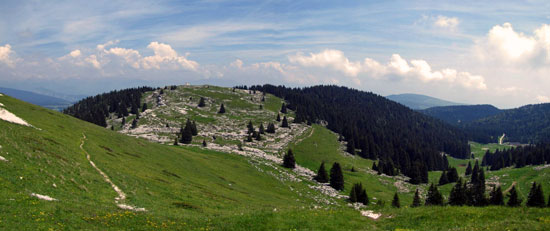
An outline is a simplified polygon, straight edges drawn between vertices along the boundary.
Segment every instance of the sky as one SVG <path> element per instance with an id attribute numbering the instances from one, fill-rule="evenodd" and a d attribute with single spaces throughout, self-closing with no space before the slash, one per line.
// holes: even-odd
<path id="1" fill-rule="evenodd" d="M 40 92 L 54 92 L 77 95 L 92 95 L 111 90 L 145 85 L 152 86 L 191 84 L 208 84 L 226 86 L 261 84 L 273 84 L 299 87 L 326 84 L 346 86 L 383 95 L 406 93 L 418 93 L 466 104 L 492 104 L 500 108 L 511 108 L 523 105 L 550 102 L 550 1 L 265 1 L 215 0 L 193 1 L 100 1 L 15 1 L 3 0 L 0 10 L 0 86 Z"/>

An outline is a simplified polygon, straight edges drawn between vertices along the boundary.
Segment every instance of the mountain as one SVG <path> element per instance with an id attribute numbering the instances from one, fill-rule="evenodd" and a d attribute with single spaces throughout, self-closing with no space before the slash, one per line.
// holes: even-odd
<path id="1" fill-rule="evenodd" d="M 0 87 L 0 93 L 2 93 L 24 101 L 37 105 L 51 109 L 59 111 L 66 107 L 71 105 L 72 103 L 66 100 L 54 97 L 36 93 L 27 91 L 20 90 L 9 88 L 4 88 Z"/>
<path id="2" fill-rule="evenodd" d="M 86 97 L 87 97 L 87 95 L 73 94 L 66 94 L 50 90 L 51 89 L 40 87 L 32 90 L 33 92 L 44 95 L 62 99 L 71 102 L 76 102 Z"/>
<path id="3" fill-rule="evenodd" d="M 528 105 L 513 109 L 504 110 L 500 113 L 495 115 L 466 123 L 463 126 L 465 130 L 469 132 L 474 140 L 480 142 L 497 142 L 498 137 L 505 133 L 505 140 L 510 142 L 533 143 L 550 141 L 550 103 L 543 104 Z"/>
<path id="4" fill-rule="evenodd" d="M 442 106 L 461 105 L 461 104 L 440 99 L 424 95 L 416 94 L 397 94 L 393 95 L 389 95 L 385 97 L 389 99 L 404 105 L 412 109 L 416 110 L 420 110 L 429 108 L 433 107 Z"/>
<path id="5" fill-rule="evenodd" d="M 495 115 L 500 113 L 503 111 L 491 105 L 458 105 L 454 106 L 445 106 L 433 107 L 418 111 L 429 116 L 440 119 L 448 123 L 455 125 L 460 125 L 466 123 Z"/>

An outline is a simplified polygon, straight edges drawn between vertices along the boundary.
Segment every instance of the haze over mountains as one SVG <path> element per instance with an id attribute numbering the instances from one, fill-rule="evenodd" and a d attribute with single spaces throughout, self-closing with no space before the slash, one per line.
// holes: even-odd
<path id="1" fill-rule="evenodd" d="M 37 105 L 51 109 L 59 111 L 71 105 L 75 101 L 70 101 L 63 99 L 51 96 L 28 91 L 21 90 L 9 88 L 0 87 L 0 92 L 18 99 Z"/>
<path id="2" fill-rule="evenodd" d="M 426 95 L 416 94 L 404 93 L 406 94 L 399 94 L 389 95 L 385 97 L 389 99 L 402 104 L 412 109 L 417 110 L 427 109 L 428 108 L 442 106 L 460 105 L 462 104 L 431 97 Z"/>

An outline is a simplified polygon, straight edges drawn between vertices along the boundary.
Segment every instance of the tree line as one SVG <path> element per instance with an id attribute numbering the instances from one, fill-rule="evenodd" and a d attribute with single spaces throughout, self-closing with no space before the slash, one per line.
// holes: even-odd
<path id="1" fill-rule="evenodd" d="M 523 167 L 527 165 L 541 165 L 550 162 L 550 143 L 540 143 L 536 145 L 517 146 L 519 147 L 500 150 L 498 149 L 493 152 L 487 151 L 482 160 L 482 166 L 490 166 L 490 170 L 492 171 L 507 167 L 512 166 L 519 168 Z"/>

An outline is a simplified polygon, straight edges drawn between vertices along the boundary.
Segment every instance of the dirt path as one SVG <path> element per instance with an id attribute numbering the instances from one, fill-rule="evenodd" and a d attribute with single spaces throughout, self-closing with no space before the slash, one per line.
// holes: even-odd
<path id="1" fill-rule="evenodd" d="M 111 181 L 107 174 L 106 174 L 99 168 L 96 165 L 91 159 L 90 154 L 83 148 L 86 138 L 85 134 L 83 134 L 83 138 L 81 140 L 80 148 L 86 155 L 87 160 L 88 160 L 92 167 L 97 170 L 99 174 L 101 174 L 105 181 L 110 184 L 113 189 L 118 195 L 115 199 L 116 204 L 119 208 L 124 209 L 135 211 L 148 211 L 144 208 L 139 208 L 129 205 L 122 203 L 126 198 L 126 194 L 116 185 Z"/>
<path id="2" fill-rule="evenodd" d="M 503 191 L 503 194 L 506 195 L 512 188 L 513 187 L 518 183 L 515 181 L 514 180 L 510 187 Z"/>

